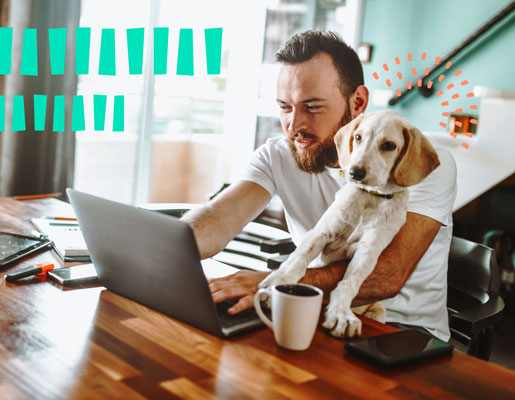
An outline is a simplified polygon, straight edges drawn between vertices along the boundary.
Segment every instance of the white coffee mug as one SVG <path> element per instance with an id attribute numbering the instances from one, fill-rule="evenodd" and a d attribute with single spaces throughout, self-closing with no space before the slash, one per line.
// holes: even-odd
<path id="1" fill-rule="evenodd" d="M 273 330 L 276 342 L 280 346 L 292 350 L 306 350 L 310 345 L 318 323 L 323 297 L 323 291 L 315 286 L 303 284 L 295 284 L 293 285 L 281 285 L 273 286 L 269 288 L 259 289 L 254 298 L 254 303 L 257 314 L 266 325 Z M 267 294 L 271 300 L 272 321 L 263 313 L 260 302 L 263 294 Z"/>

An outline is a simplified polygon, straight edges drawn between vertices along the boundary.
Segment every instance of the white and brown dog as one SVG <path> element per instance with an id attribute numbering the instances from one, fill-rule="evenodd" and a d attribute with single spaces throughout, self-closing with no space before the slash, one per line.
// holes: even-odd
<path id="1" fill-rule="evenodd" d="M 323 326 L 331 331 L 331 335 L 352 337 L 361 335 L 361 321 L 352 313 L 351 304 L 364 281 L 374 269 L 380 255 L 392 240 L 406 220 L 409 193 L 406 188 L 420 182 L 439 165 L 437 153 L 423 134 L 403 117 L 392 111 L 378 111 L 366 115 L 362 114 L 340 129 L 334 137 L 341 168 L 344 172 L 347 182 L 336 194 L 333 202 L 313 229 L 308 232 L 298 247 L 280 267 L 260 283 L 260 287 L 296 283 L 303 277 L 308 264 L 321 253 L 323 262 L 327 264 L 344 259 L 351 259 L 343 279 L 331 293 Z M 370 305 L 354 308 L 356 312 L 384 322 L 387 313 L 381 303 L 377 302 Z"/>

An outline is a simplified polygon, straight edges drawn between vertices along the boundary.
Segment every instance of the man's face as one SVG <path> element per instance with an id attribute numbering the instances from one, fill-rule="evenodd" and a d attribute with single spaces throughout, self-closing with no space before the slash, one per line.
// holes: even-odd
<path id="1" fill-rule="evenodd" d="M 325 53 L 320 53 L 311 59 L 302 63 L 291 65 L 286 64 L 282 66 L 278 79 L 277 92 L 277 101 L 281 109 L 281 125 L 287 136 L 292 153 L 299 167 L 306 172 L 315 173 L 323 172 L 327 166 L 338 167 L 338 158 L 333 138 L 340 127 L 351 121 L 352 115 L 349 105 L 349 101 L 342 93 L 339 86 L 339 75 L 333 64 L 331 57 Z"/>

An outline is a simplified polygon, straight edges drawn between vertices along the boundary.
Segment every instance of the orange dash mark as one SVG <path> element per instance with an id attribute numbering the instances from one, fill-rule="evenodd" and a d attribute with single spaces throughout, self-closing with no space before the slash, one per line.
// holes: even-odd
<path id="1" fill-rule="evenodd" d="M 469 97 L 473 97 L 474 95 L 474 93 L 472 92 L 470 92 L 465 96 Z"/>
<path id="2" fill-rule="evenodd" d="M 477 105 L 472 105 L 471 104 L 470 109 L 475 110 L 477 110 Z"/>
<path id="3" fill-rule="evenodd" d="M 469 145 L 463 142 L 462 145 L 465 149 L 468 149 L 469 147 Z"/>
<path id="4" fill-rule="evenodd" d="M 450 135 L 454 138 L 458 137 L 456 136 L 458 135 L 454 132 L 449 132 Z"/>
<path id="5" fill-rule="evenodd" d="M 462 127 L 463 123 L 459 121 L 455 121 L 455 125 L 459 127 Z"/>
<path id="6" fill-rule="evenodd" d="M 459 76 L 462 72 L 461 70 L 457 70 L 455 73 L 455 76 Z"/>
<path id="7" fill-rule="evenodd" d="M 425 60 L 427 55 L 428 54 L 424 52 L 423 54 L 422 52 L 422 60 Z"/>
<path id="8" fill-rule="evenodd" d="M 405 83 L 407 84 L 406 85 L 408 89 L 412 89 L 412 85 L 410 81 L 409 81 Z"/>
<path id="9" fill-rule="evenodd" d="M 470 123 L 476 125 L 477 125 L 478 121 L 475 119 L 470 119 Z"/>
<path id="10" fill-rule="evenodd" d="M 467 85 L 469 83 L 468 80 L 465 80 L 461 82 L 461 86 Z"/>
<path id="11" fill-rule="evenodd" d="M 397 75 L 398 78 L 402 80 L 402 73 L 400 72 L 398 72 Z"/>
<path id="12" fill-rule="evenodd" d="M 412 53 L 408 53 L 407 55 L 408 61 L 412 61 Z"/>
<path id="13" fill-rule="evenodd" d="M 427 76 L 430 70 L 429 68 L 426 68 L 424 72 L 425 76 Z"/>
<path id="14" fill-rule="evenodd" d="M 453 82 L 452 84 L 451 82 L 449 85 L 448 84 L 446 88 L 448 89 L 452 89 L 454 86 Z"/>
<path id="15" fill-rule="evenodd" d="M 449 61 L 446 65 L 445 68 L 448 69 L 451 67 L 452 63 L 452 62 Z"/>
<path id="16" fill-rule="evenodd" d="M 373 76 L 377 81 L 379 78 L 379 77 L 376 71 L 375 73 L 374 71 Z"/>
<path id="17" fill-rule="evenodd" d="M 444 91 L 440 90 L 436 93 L 436 96 L 439 96 L 443 94 L 443 92 Z"/>
<path id="18" fill-rule="evenodd" d="M 399 57 L 396 57 L 395 60 L 396 64 L 400 65 L 400 61 Z"/>
<path id="19" fill-rule="evenodd" d="M 433 81 L 429 81 L 427 85 L 427 88 L 431 89 L 430 88 L 432 87 L 433 83 Z"/>
<path id="20" fill-rule="evenodd" d="M 438 77 L 438 81 L 441 82 L 445 77 L 446 76 L 442 74 Z"/>
<path id="21" fill-rule="evenodd" d="M 388 78 L 386 81 L 387 86 L 390 87 L 391 87 L 391 82 Z"/>
<path id="22" fill-rule="evenodd" d="M 443 111 L 442 116 L 445 116 L 447 117 L 451 114 L 449 112 L 444 112 Z"/>
<path id="23" fill-rule="evenodd" d="M 471 138 L 473 137 L 472 133 L 468 132 L 463 133 L 468 137 Z"/>
<path id="24" fill-rule="evenodd" d="M 448 127 L 447 126 L 444 122 L 441 122 L 438 124 L 444 128 Z"/>
<path id="25" fill-rule="evenodd" d="M 440 104 L 443 106 L 448 106 L 449 104 L 449 102 L 447 101 L 445 101 Z"/>
<path id="26" fill-rule="evenodd" d="M 389 71 L 388 65 L 386 64 L 387 63 L 383 64 L 383 67 L 385 71 Z"/>
<path id="27" fill-rule="evenodd" d="M 456 99 L 460 97 L 458 93 L 454 93 L 456 94 L 453 94 L 451 98 L 454 99 Z"/>
<path id="28" fill-rule="evenodd" d="M 440 57 L 436 57 L 435 60 L 435 64 L 439 64 L 440 60 Z"/>
<path id="29" fill-rule="evenodd" d="M 401 91 L 398 89 L 397 88 L 395 92 L 400 98 L 401 95 Z"/>
<path id="30" fill-rule="evenodd" d="M 422 86 L 422 79 L 418 79 L 417 82 L 417 86 L 420 87 Z"/>
<path id="31" fill-rule="evenodd" d="M 416 68 L 412 68 L 411 71 L 414 76 L 416 75 Z"/>
<path id="32" fill-rule="evenodd" d="M 459 108 L 454 111 L 457 113 L 462 113 L 463 111 L 463 109 L 461 108 Z"/>

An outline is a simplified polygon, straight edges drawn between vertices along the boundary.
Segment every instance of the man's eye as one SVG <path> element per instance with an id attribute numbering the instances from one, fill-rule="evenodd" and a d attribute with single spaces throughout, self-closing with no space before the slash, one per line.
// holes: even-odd
<path id="1" fill-rule="evenodd" d="M 287 111 L 291 108 L 285 105 L 279 105 L 279 108 L 283 111 Z"/>
<path id="2" fill-rule="evenodd" d="M 315 110 L 320 109 L 320 106 L 308 106 L 310 105 L 306 106 L 307 109 L 311 111 Z"/>
<path id="3" fill-rule="evenodd" d="M 357 134 L 356 136 L 355 134 L 355 141 L 358 143 L 362 142 L 361 141 L 361 135 Z"/>
<path id="4" fill-rule="evenodd" d="M 380 149 L 384 151 L 391 151 L 395 149 L 397 147 L 395 143 L 393 142 L 386 142 L 381 145 Z"/>

